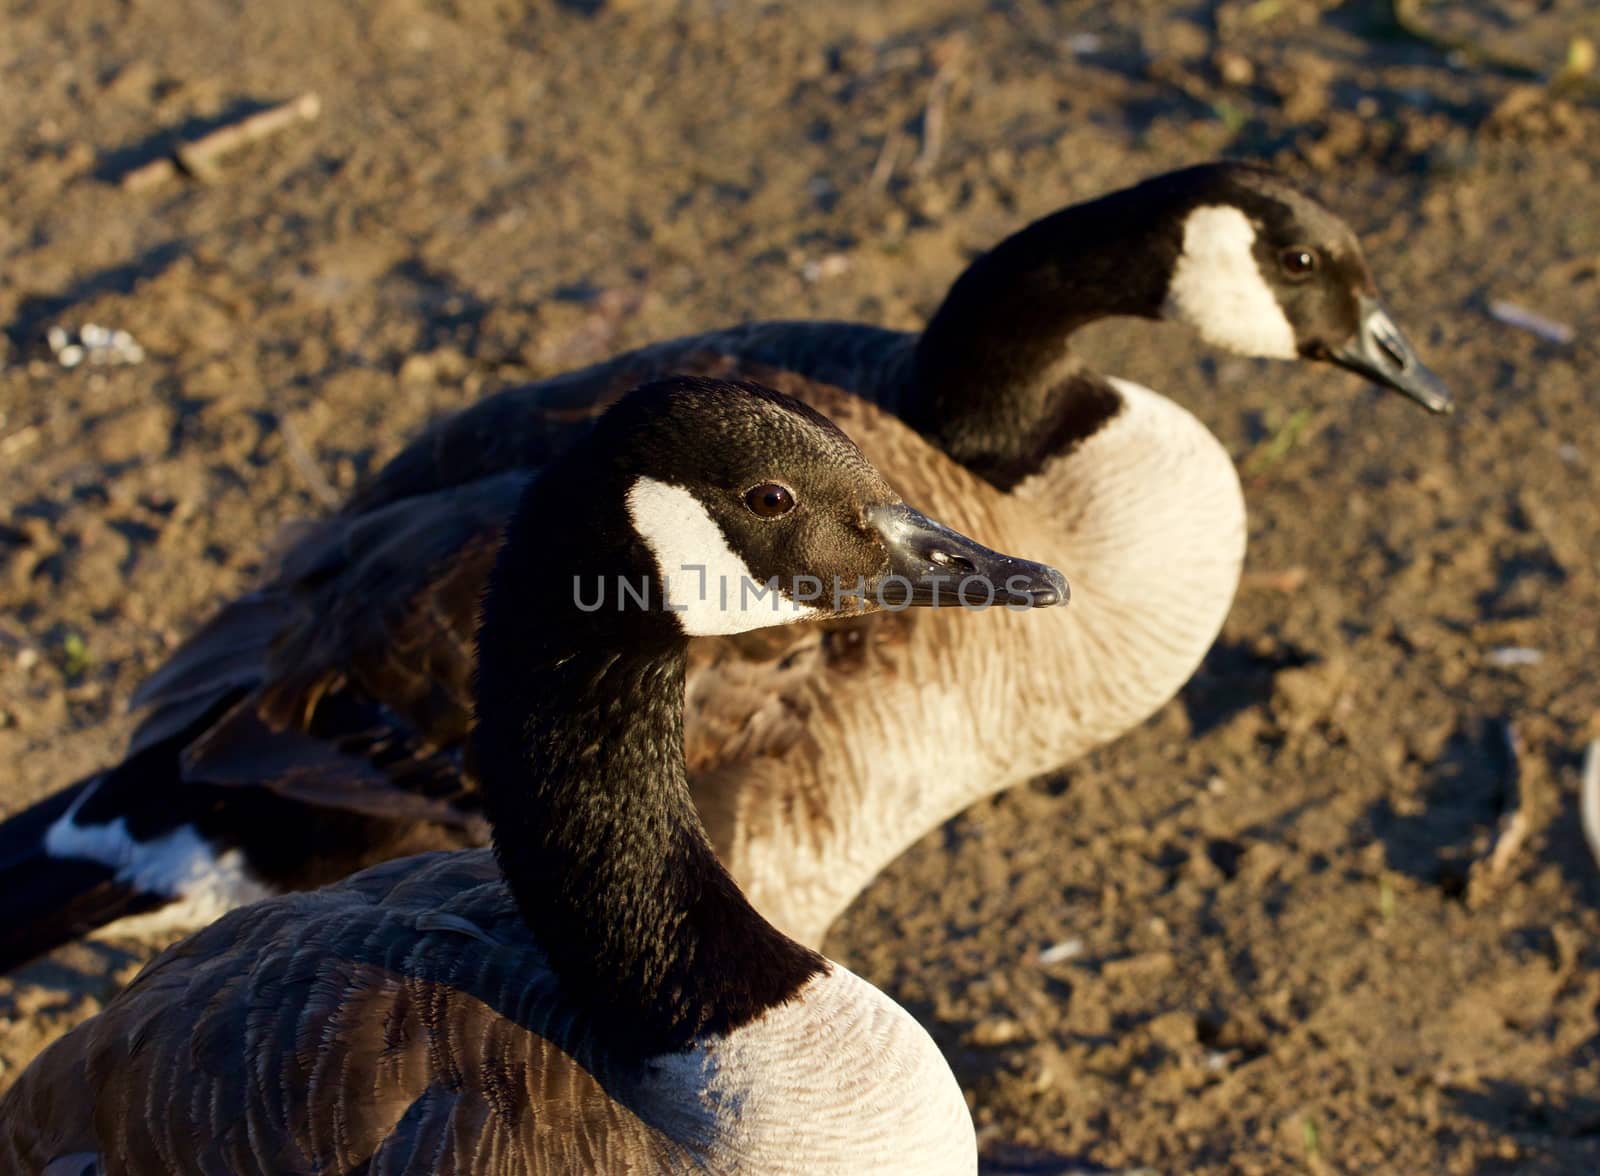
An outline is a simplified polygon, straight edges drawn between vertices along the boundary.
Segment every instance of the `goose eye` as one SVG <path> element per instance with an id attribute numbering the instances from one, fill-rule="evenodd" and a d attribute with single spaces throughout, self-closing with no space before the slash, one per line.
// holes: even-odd
<path id="1" fill-rule="evenodd" d="M 1293 247 L 1283 250 L 1280 256 L 1280 265 L 1286 275 L 1295 279 L 1304 278 L 1314 272 L 1317 266 L 1317 256 L 1313 251 L 1302 247 Z"/>
<path id="2" fill-rule="evenodd" d="M 774 482 L 757 484 L 745 493 L 744 500 L 748 508 L 756 515 L 763 518 L 776 518 L 788 513 L 795 507 L 795 499 L 789 488 Z"/>

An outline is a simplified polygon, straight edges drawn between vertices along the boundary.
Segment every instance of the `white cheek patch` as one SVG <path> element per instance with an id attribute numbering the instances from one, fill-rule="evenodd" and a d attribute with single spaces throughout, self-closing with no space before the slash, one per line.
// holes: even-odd
<path id="1" fill-rule="evenodd" d="M 818 615 L 820 610 L 793 600 L 780 589 L 758 581 L 746 563 L 730 548 L 721 529 L 694 495 L 682 488 L 647 478 L 639 478 L 628 492 L 627 503 L 634 527 L 653 555 L 666 590 L 667 607 L 674 612 L 684 633 L 691 636 L 727 635 L 801 620 Z"/>
<path id="2" fill-rule="evenodd" d="M 1191 212 L 1185 222 L 1183 248 L 1169 282 L 1163 317 L 1186 323 L 1210 344 L 1244 355 L 1289 359 L 1298 358 L 1294 331 L 1271 289 L 1263 278 L 1252 250 L 1256 231 L 1240 209 L 1228 206 L 1203 206 Z"/>

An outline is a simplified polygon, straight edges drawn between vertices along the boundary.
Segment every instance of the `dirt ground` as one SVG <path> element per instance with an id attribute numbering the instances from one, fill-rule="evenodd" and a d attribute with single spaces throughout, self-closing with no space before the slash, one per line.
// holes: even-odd
<path id="1" fill-rule="evenodd" d="M 1107 369 L 1166 391 L 1198 413 L 1239 459 L 1253 516 L 1247 579 L 1222 638 L 1198 677 L 1148 724 L 1061 775 L 980 805 L 897 861 L 835 928 L 827 949 L 912 1008 L 945 1048 L 970 1095 L 985 1148 L 1026 1162 L 1038 1147 L 1095 1171 L 1569 1173 L 1600 1171 L 1600 867 L 1586 849 L 1576 806 L 1581 749 L 1600 734 L 1600 203 L 1600 111 L 1593 89 L 1546 86 L 1577 35 L 1600 36 L 1589 0 L 1407 5 L 1309 0 L 1114 4 L 1033 0 L 798 0 L 791 4 L 457 0 L 278 0 L 5 0 L 0 49 L 0 812 L 12 810 L 119 754 L 129 691 L 216 601 L 245 587 L 279 523 L 323 509 L 430 419 L 505 384 L 565 369 L 653 339 L 750 318 L 818 316 L 917 325 L 970 254 L 1038 215 L 1158 171 L 1222 154 L 1270 160 L 1303 181 L 1357 226 L 1397 318 L 1457 392 L 1459 413 L 1440 421 L 1341 372 L 1219 358 L 1173 327 L 1104 323 L 1084 346 Z M 0 1084 L 131 975 L 147 946 L 70 947 L 0 986 Z M 320 96 L 322 116 L 230 156 L 210 184 L 176 176 L 133 191 L 121 179 L 183 137 L 306 91 Z M 146 353 L 139 364 L 61 366 L 44 336 L 92 323 L 128 330 Z M 1572 326 L 1568 343 L 1496 320 L 1500 300 Z"/>

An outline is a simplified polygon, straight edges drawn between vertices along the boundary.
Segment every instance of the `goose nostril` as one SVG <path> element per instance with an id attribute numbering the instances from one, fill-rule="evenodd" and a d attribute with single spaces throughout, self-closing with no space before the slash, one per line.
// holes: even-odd
<path id="1" fill-rule="evenodd" d="M 967 558 L 941 550 L 935 549 L 929 553 L 927 558 L 937 566 L 966 574 L 972 574 L 976 572 L 976 565 Z"/>
<path id="2" fill-rule="evenodd" d="M 1409 366 L 1410 357 L 1393 336 L 1384 330 L 1375 330 L 1373 334 L 1374 340 L 1379 348 L 1395 366 L 1398 370 L 1403 371 Z"/>

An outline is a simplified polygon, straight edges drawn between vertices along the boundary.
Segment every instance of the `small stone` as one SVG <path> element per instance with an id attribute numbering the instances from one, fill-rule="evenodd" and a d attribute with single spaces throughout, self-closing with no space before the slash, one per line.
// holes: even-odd
<path id="1" fill-rule="evenodd" d="M 1004 1017 L 988 1017 L 975 1024 L 966 1037 L 974 1045 L 990 1047 L 1010 1044 L 1027 1036 L 1021 1024 L 1012 1018 Z"/>
<path id="2" fill-rule="evenodd" d="M 1244 87 L 1251 85 L 1255 77 L 1255 69 L 1253 63 L 1244 55 L 1234 51 L 1224 49 L 1217 52 L 1213 58 L 1213 64 L 1223 82 L 1231 86 Z"/>
<path id="3" fill-rule="evenodd" d="M 1148 1023 L 1147 1030 L 1153 1040 L 1170 1050 L 1176 1051 L 1195 1044 L 1198 1039 L 1195 1018 L 1189 1014 L 1175 1010 L 1157 1016 Z"/>
<path id="4" fill-rule="evenodd" d="M 1039 963 L 1047 966 L 1075 959 L 1082 955 L 1085 949 L 1084 940 L 1075 937 L 1054 944 L 1040 950 L 1038 954 Z"/>
<path id="5" fill-rule="evenodd" d="M 831 253 L 820 258 L 807 260 L 801 268 L 802 277 L 808 282 L 814 283 L 842 275 L 850 270 L 852 263 L 847 255 L 840 253 Z"/>

